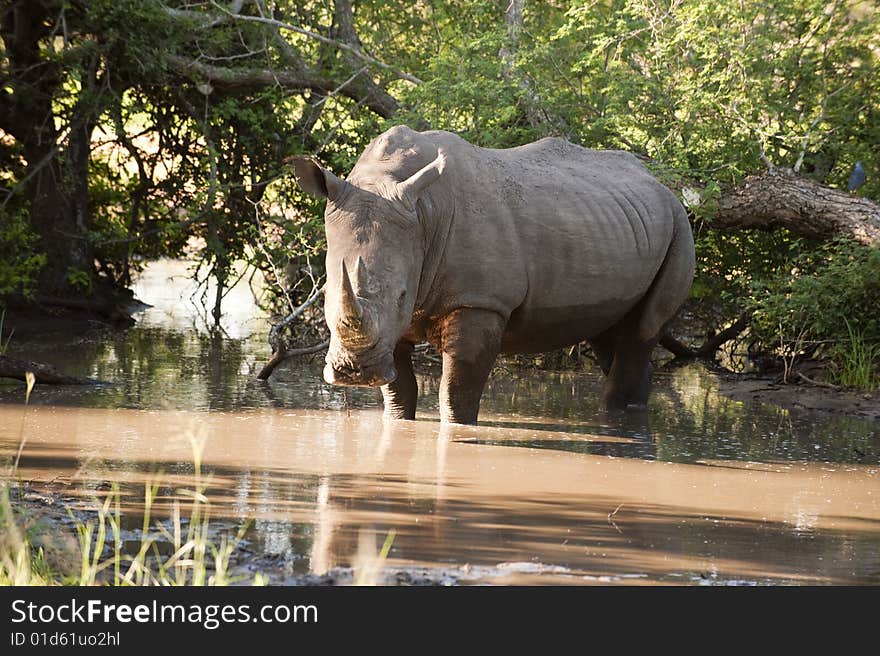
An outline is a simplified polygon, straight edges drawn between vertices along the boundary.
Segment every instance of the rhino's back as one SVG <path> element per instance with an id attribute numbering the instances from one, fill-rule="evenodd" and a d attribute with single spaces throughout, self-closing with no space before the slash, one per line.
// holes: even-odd
<path id="1" fill-rule="evenodd" d="M 620 151 L 598 151 L 586 149 L 555 137 L 510 149 L 487 149 L 476 146 L 446 131 L 416 132 L 400 125 L 378 136 L 363 153 L 349 179 L 361 186 L 381 189 L 410 176 L 436 157 L 440 147 L 447 153 L 447 166 L 441 178 L 429 188 L 430 205 L 454 217 L 441 253 L 428 254 L 442 260 L 433 279 L 428 311 L 440 315 L 459 307 L 479 307 L 497 312 L 509 318 L 504 350 L 544 350 L 590 338 L 620 320 L 647 292 L 666 256 L 676 223 L 682 221 L 683 209 L 673 193 L 657 181 L 633 155 Z"/>
<path id="2" fill-rule="evenodd" d="M 670 212 L 679 204 L 673 194 L 654 177 L 632 154 L 621 151 L 585 149 L 560 138 L 546 138 L 531 144 L 506 150 L 483 149 L 484 170 L 491 172 L 488 180 L 481 180 L 476 186 L 485 190 L 487 205 L 500 214 L 509 213 L 515 219 L 513 228 L 531 243 L 534 237 L 549 245 L 562 246 L 560 238 L 588 239 L 589 243 L 581 247 L 613 254 L 608 264 L 615 267 L 623 253 L 649 259 L 664 254 L 671 232 Z"/>
<path id="3" fill-rule="evenodd" d="M 446 295 L 460 299 L 462 304 L 506 309 L 510 317 L 504 350 L 543 350 L 590 338 L 620 320 L 649 290 L 671 243 L 677 213 L 683 210 L 672 192 L 657 181 L 633 155 L 619 151 L 592 151 L 553 137 L 512 149 L 498 150 L 477 148 L 468 144 L 455 148 L 455 141 L 443 136 L 441 145 L 450 150 L 455 175 L 447 192 L 455 195 L 456 219 L 447 253 Z"/>

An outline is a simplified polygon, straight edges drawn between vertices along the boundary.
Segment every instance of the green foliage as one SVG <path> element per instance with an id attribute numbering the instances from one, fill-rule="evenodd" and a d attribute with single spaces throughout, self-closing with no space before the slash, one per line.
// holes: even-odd
<path id="1" fill-rule="evenodd" d="M 37 278 L 46 261 L 46 256 L 37 250 L 37 238 L 30 225 L 26 211 L 23 209 L 0 211 L 0 296 L 12 293 L 30 294 L 34 291 Z"/>
<path id="2" fill-rule="evenodd" d="M 880 296 L 880 248 L 863 246 L 849 241 L 836 241 L 796 255 L 785 270 L 754 285 L 750 305 L 754 312 L 753 327 L 757 337 L 767 344 L 797 341 L 801 350 L 808 349 L 827 356 L 837 364 L 839 380 L 845 385 L 871 386 L 880 363 L 880 317 L 877 313 L 877 300 Z"/>
<path id="3" fill-rule="evenodd" d="M 499 51 L 507 44 L 507 37 L 498 7 L 491 3 L 438 3 L 432 10 L 433 25 L 442 36 L 433 47 L 431 55 L 421 62 L 419 74 L 425 81 L 422 85 L 404 91 L 404 96 L 414 115 L 408 120 L 415 123 L 415 116 L 424 117 L 435 127 L 458 132 L 472 142 L 491 147 L 512 147 L 532 140 L 538 135 L 526 122 L 519 104 L 519 90 L 514 82 L 505 78 Z"/>
<path id="4" fill-rule="evenodd" d="M 727 232 L 711 229 L 711 218 L 722 184 L 738 182 L 747 174 L 765 169 L 768 161 L 779 167 L 798 167 L 800 172 L 832 186 L 843 186 L 855 161 L 861 159 L 870 173 L 880 170 L 880 84 L 876 75 L 880 16 L 870 3 L 856 0 L 830 5 L 822 0 L 728 3 L 626 0 L 594 0 L 559 3 L 524 3 L 524 28 L 513 46 L 503 16 L 505 3 L 438 3 L 425 20 L 438 36 L 423 46 L 431 54 L 416 71 L 427 82 L 403 91 L 403 97 L 436 127 L 454 129 L 483 146 L 512 146 L 554 132 L 591 147 L 622 148 L 650 157 L 657 176 L 678 192 L 700 181 L 699 203 L 689 206 L 695 222 L 697 272 L 692 297 L 694 314 L 712 331 L 753 303 L 752 292 L 799 255 L 811 252 L 818 245 L 782 232 Z M 516 80 L 505 76 L 499 54 L 501 47 L 515 48 Z M 525 113 L 534 103 L 548 113 L 542 125 L 529 125 Z M 880 198 L 880 175 L 872 174 L 860 194 Z M 461 11 L 468 19 L 458 22 L 452 17 Z M 779 343 L 774 337 L 765 346 Z"/>
<path id="5" fill-rule="evenodd" d="M 505 3 L 435 2 L 423 17 L 412 17 L 411 51 L 401 56 L 426 83 L 402 89 L 404 99 L 435 127 L 456 130 L 482 145 L 499 147 L 523 143 L 548 132 L 561 133 L 588 146 L 632 149 L 671 167 L 712 180 L 731 181 L 762 167 L 762 151 L 778 166 L 794 166 L 804 149 L 803 170 L 832 184 L 843 184 L 855 159 L 862 159 L 870 171 L 880 165 L 868 144 L 880 140 L 880 128 L 876 120 L 878 91 L 876 75 L 878 16 L 868 2 L 850 1 L 831 6 L 821 0 L 729 3 L 623 0 L 562 3 L 524 2 L 524 25 L 514 44 L 504 20 Z M 529 104 L 539 103 L 551 119 L 541 126 L 528 126 L 523 113 Z M 503 47 L 514 52 L 515 71 L 506 73 L 499 53 Z M 880 187 L 877 177 L 864 193 L 874 196 Z"/>
<path id="6" fill-rule="evenodd" d="M 856 159 L 863 161 L 869 178 L 859 194 L 880 199 L 880 79 L 876 74 L 880 40 L 880 12 L 865 0 L 779 0 L 739 2 L 614 0 L 524 1 L 522 26 L 506 21 L 507 0 L 420 2 L 364 0 L 355 3 L 354 26 L 363 52 L 389 66 L 377 66 L 305 33 L 218 16 L 223 3 L 125 0 L 65 4 L 64 17 L 19 0 L 20 8 L 43 13 L 37 48 L 40 75 L 12 69 L 4 93 L 14 109 L 36 98 L 49 97 L 49 114 L 32 120 L 56 128 L 47 142 L 59 144 L 57 179 L 67 197 L 74 198 L 86 174 L 88 262 L 97 261 L 97 273 L 117 285 L 128 285 L 141 260 L 196 250 L 200 256 L 199 279 L 215 278 L 228 288 L 238 259 L 260 268 L 277 287 L 282 304 L 302 302 L 322 275 L 323 204 L 299 192 L 283 161 L 292 154 L 313 154 L 340 175 L 348 171 L 371 138 L 396 122 L 452 130 L 487 148 L 515 146 L 554 133 L 590 147 L 627 149 L 650 158 L 658 176 L 678 192 L 695 183 L 700 200 L 689 204 L 695 223 L 698 269 L 693 291 L 693 312 L 711 331 L 747 307 L 758 308 L 756 335 L 767 345 L 777 344 L 778 320 L 797 335 L 801 328 L 812 283 L 832 305 L 841 265 L 830 266 L 829 251 L 785 233 L 731 233 L 712 230 L 711 217 L 722 185 L 773 165 L 791 167 L 831 186 L 843 186 Z M 10 191 L 0 235 L 0 294 L 33 290 L 42 267 L 54 267 L 28 223 L 29 131 L 7 131 L 0 138 L 0 185 Z M 340 37 L 336 3 L 280 0 L 271 4 L 271 16 L 332 40 Z M 254 70 L 301 74 L 303 86 L 250 80 Z M 60 268 L 66 283 L 86 294 L 96 275 L 79 264 L 72 275 Z M 89 129 L 91 149 L 84 175 L 69 136 Z M 401 103 L 393 116 L 374 114 L 369 103 L 384 89 Z M 866 303 L 857 301 L 854 328 L 870 342 Z M 838 320 L 836 333 L 816 324 L 811 339 L 847 341 Z M 240 11 L 254 20 L 267 15 L 265 3 L 245 3 Z M 419 77 L 421 85 L 402 80 L 393 70 Z M 224 71 L 212 78 L 198 65 Z M 354 88 L 375 85 L 358 96 Z"/>
<path id="7" fill-rule="evenodd" d="M 729 180 L 761 167 L 761 150 L 778 166 L 793 166 L 805 146 L 806 168 L 827 167 L 828 182 L 843 183 L 857 151 L 868 157 L 863 131 L 878 91 L 873 67 L 878 17 L 865 2 L 848 2 L 830 5 L 821 0 L 724 3 L 667 1 L 649 4 L 640 0 L 612 0 L 608 2 L 574 3 L 556 37 L 563 46 L 555 55 L 587 83 L 580 95 L 583 110 L 578 127 L 591 143 L 634 145 L 654 158 L 688 171 L 702 171 Z M 581 46 L 571 48 L 573 36 Z"/>
<path id="8" fill-rule="evenodd" d="M 880 363 L 880 343 L 870 341 L 860 332 L 853 330 L 848 321 L 846 321 L 849 337 L 849 342 L 842 345 L 837 345 L 832 350 L 832 358 L 839 366 L 836 378 L 837 382 L 846 387 L 853 387 L 865 389 L 874 389 L 880 386 L 880 373 L 877 368 Z"/>
<path id="9" fill-rule="evenodd" d="M 696 272 L 691 294 L 693 308 L 698 318 L 710 328 L 716 326 L 737 315 L 750 301 L 755 286 L 760 286 L 767 278 L 772 277 L 803 249 L 813 248 L 804 240 L 795 238 L 789 233 L 783 230 L 773 232 L 747 231 L 736 233 L 727 233 L 710 229 L 703 225 L 695 232 Z"/>
<path id="10" fill-rule="evenodd" d="M 11 501 L 9 485 L 4 481 L 0 486 L 0 586 L 45 585 L 51 584 L 55 578 L 46 560 L 42 548 L 34 549 L 31 544 L 26 533 L 20 526 L 20 519 L 15 512 Z"/>
<path id="11" fill-rule="evenodd" d="M 71 287 L 78 290 L 86 295 L 91 289 L 92 279 L 89 272 L 71 268 L 72 269 L 68 269 L 67 276 L 68 281 Z"/>

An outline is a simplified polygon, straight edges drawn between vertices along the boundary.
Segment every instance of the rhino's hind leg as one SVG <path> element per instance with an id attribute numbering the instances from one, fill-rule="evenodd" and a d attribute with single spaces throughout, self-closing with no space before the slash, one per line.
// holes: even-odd
<path id="1" fill-rule="evenodd" d="M 647 405 L 651 382 L 652 366 L 649 360 L 654 343 L 640 344 L 621 340 L 615 353 L 612 365 L 607 377 L 603 391 L 603 405 L 609 410 L 624 409 L 631 405 L 641 407 Z"/>
<path id="2" fill-rule="evenodd" d="M 588 341 L 590 346 L 603 372 L 606 376 L 610 373 L 614 357 L 614 339 L 612 333 L 606 332 Z"/>
<path id="3" fill-rule="evenodd" d="M 413 343 L 402 341 L 397 344 L 394 353 L 394 363 L 397 373 L 397 378 L 392 382 L 381 387 L 384 405 L 384 414 L 389 418 L 415 420 L 418 392 L 418 388 L 413 369 L 412 360 Z"/>
<path id="4" fill-rule="evenodd" d="M 613 336 L 613 360 L 603 393 L 604 404 L 611 409 L 646 405 L 650 389 L 652 368 L 650 359 L 651 353 L 669 322 L 673 319 L 689 294 L 694 272 L 694 259 L 691 232 L 684 209 L 674 214 L 674 236 L 663 262 L 650 288 L 639 304 L 616 326 L 609 331 Z"/>
<path id="5" fill-rule="evenodd" d="M 439 349 L 442 353 L 443 369 L 439 398 L 442 422 L 476 424 L 482 392 L 500 348 L 505 322 L 496 312 L 462 307 L 444 318 L 439 326 Z"/>
<path id="6" fill-rule="evenodd" d="M 606 378 L 602 396 L 603 406 L 609 409 L 623 409 L 630 405 L 646 405 L 650 386 L 651 371 L 650 356 L 653 344 L 640 344 L 634 337 L 641 312 L 637 310 L 608 331 L 590 340 L 590 345 Z"/>

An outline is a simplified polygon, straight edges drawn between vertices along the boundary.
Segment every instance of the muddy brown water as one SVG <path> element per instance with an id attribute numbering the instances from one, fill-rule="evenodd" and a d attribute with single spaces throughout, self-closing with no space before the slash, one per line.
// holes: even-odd
<path id="1" fill-rule="evenodd" d="M 602 377 L 591 373 L 564 374 L 498 369 L 485 392 L 479 427 L 441 426 L 436 409 L 437 371 L 420 373 L 420 412 L 416 422 L 383 421 L 378 393 L 368 389 L 345 392 L 322 383 L 319 362 L 291 362 L 264 384 L 254 378 L 267 356 L 266 319 L 254 306 L 251 290 L 243 282 L 227 297 L 222 330 L 211 330 L 182 262 L 161 261 L 148 266 L 136 288 L 137 297 L 154 306 L 138 314 L 139 324 L 123 334 L 97 328 L 73 333 L 58 328 L 14 335 L 11 352 L 116 384 L 94 388 L 37 387 L 25 408 L 21 384 L 0 384 L 0 455 L 12 459 L 23 442 L 18 476 L 36 488 L 82 502 L 83 509 L 115 483 L 122 491 L 129 534 L 141 525 L 144 482 L 160 485 L 154 518 L 166 521 L 169 504 L 185 488 L 204 485 L 215 530 L 233 532 L 247 526 L 235 563 L 239 572 L 263 571 L 278 584 L 348 582 L 352 572 L 372 564 L 382 543 L 392 537 L 380 582 L 489 583 L 880 584 L 880 422 L 819 412 L 787 410 L 759 402 L 742 403 L 720 395 L 718 376 L 697 365 L 657 374 L 655 392 L 646 413 L 607 417 L 595 405 Z M 196 482 L 192 443 L 201 444 L 201 478 Z"/>

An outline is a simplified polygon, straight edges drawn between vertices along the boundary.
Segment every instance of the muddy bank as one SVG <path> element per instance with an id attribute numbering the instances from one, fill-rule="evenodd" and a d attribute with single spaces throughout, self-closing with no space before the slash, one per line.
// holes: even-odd
<path id="1" fill-rule="evenodd" d="M 143 304 L 136 300 L 132 290 L 117 288 L 109 284 L 97 284 L 88 298 L 75 298 L 60 296 L 39 295 L 28 297 L 17 294 L 9 294 L 2 297 L 0 301 L 7 310 L 7 318 L 19 324 L 37 324 L 42 321 L 66 320 L 74 324 L 84 324 L 91 323 L 119 328 L 129 327 L 135 324 L 134 313 L 143 310 Z"/>
<path id="2" fill-rule="evenodd" d="M 718 392 L 731 399 L 744 402 L 756 401 L 771 404 L 789 410 L 807 410 L 876 420 L 880 420 L 880 394 L 822 387 L 808 384 L 782 384 L 769 377 L 749 377 L 730 375 L 719 375 Z"/>
<path id="3" fill-rule="evenodd" d="M 234 543 L 228 563 L 231 585 L 250 585 L 257 581 L 270 585 L 297 586 L 341 586 L 364 585 L 395 586 L 444 586 L 498 584 L 570 584 L 623 582 L 636 584 L 648 578 L 644 575 L 616 576 L 593 576 L 578 574 L 564 567 L 532 562 L 502 562 L 495 566 L 450 565 L 433 567 L 425 566 L 386 566 L 376 553 L 364 552 L 355 566 L 335 566 L 322 573 L 291 573 L 288 563 L 274 555 L 259 553 L 250 539 L 237 539 L 235 525 L 221 520 L 210 524 L 207 531 L 209 544 L 216 547 L 225 539 Z M 49 569 L 48 578 L 56 585 L 73 584 L 80 573 L 82 554 L 76 526 L 98 526 L 101 502 L 98 498 L 88 501 L 44 488 L 40 489 L 29 486 L 14 487 L 10 494 L 16 527 L 27 537 L 32 553 L 42 552 L 42 558 Z M 112 568 L 106 567 L 97 576 L 97 584 L 110 585 L 114 582 Z M 113 560 L 115 544 L 107 542 L 98 561 L 107 562 Z M 132 530 L 123 530 L 121 534 L 123 544 L 139 540 Z M 697 580 L 704 583 L 713 582 L 709 574 L 702 574 Z M 217 572 L 209 567 L 208 576 L 212 576 Z"/>
<path id="4" fill-rule="evenodd" d="M 252 539 L 236 539 L 236 527 L 232 522 L 214 521 L 207 530 L 208 543 L 215 548 L 224 540 L 235 541 L 229 557 L 227 576 L 231 585 L 319 586 L 438 586 L 511 585 L 655 585 L 659 581 L 645 573 L 598 574 L 584 569 L 543 563 L 536 560 L 499 562 L 493 565 L 448 563 L 431 566 L 388 563 L 370 549 L 359 555 L 353 566 L 334 566 L 321 573 L 292 573 L 289 564 L 277 555 L 262 553 Z M 53 585 L 77 585 L 83 558 L 76 527 L 97 526 L 101 502 L 97 499 L 87 502 L 79 498 L 25 486 L 16 488 L 11 493 L 17 527 L 27 536 L 33 555 L 40 551 L 49 572 L 41 572 Z M 672 572 L 661 582 L 665 585 L 728 586 L 755 586 L 799 583 L 798 578 L 782 579 L 766 576 L 736 578 L 720 574 L 714 566 L 688 572 Z M 113 567 L 107 566 L 98 574 L 96 584 L 113 585 Z M 98 563 L 113 561 L 115 545 L 107 542 Z M 135 531 L 122 530 L 122 549 L 139 539 Z M 217 572 L 209 566 L 206 576 L 211 577 Z M 129 561 L 123 561 L 123 572 Z"/>

